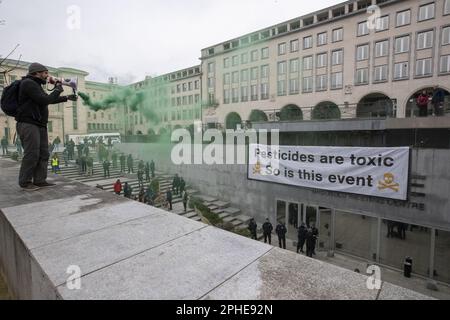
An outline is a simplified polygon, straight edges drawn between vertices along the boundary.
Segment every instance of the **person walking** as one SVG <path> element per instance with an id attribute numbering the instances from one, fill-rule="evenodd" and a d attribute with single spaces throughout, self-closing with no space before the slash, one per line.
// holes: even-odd
<path id="1" fill-rule="evenodd" d="M 122 185 L 120 179 L 118 179 L 114 185 L 114 190 L 115 194 L 120 195 L 122 190 Z"/>
<path id="2" fill-rule="evenodd" d="M 188 195 L 187 191 L 184 191 L 182 194 L 182 198 L 184 210 L 184 212 L 187 212 Z"/>
<path id="3" fill-rule="evenodd" d="M 175 195 L 177 195 L 179 191 L 180 181 L 178 174 L 175 174 L 175 177 L 173 179 L 172 186 L 172 190 Z"/>
<path id="4" fill-rule="evenodd" d="M 273 228 L 273 227 L 268 218 L 267 218 L 262 227 L 263 228 L 264 242 L 267 243 L 267 239 L 270 245 L 271 243 L 271 235 Z"/>
<path id="5" fill-rule="evenodd" d="M 283 223 L 279 222 L 275 230 L 277 234 L 279 242 L 279 247 L 283 249 L 286 249 L 286 235 L 287 231 L 286 227 Z"/>
<path id="6" fill-rule="evenodd" d="M 316 240 L 316 238 L 314 234 L 313 235 L 313 230 L 310 228 L 309 228 L 306 235 L 306 254 L 308 257 L 312 257 L 315 250 Z"/>
<path id="7" fill-rule="evenodd" d="M 171 212 L 172 208 L 172 193 L 170 189 L 168 189 L 166 193 L 166 200 L 168 201 L 169 205 L 169 209 Z"/>
<path id="8" fill-rule="evenodd" d="M 16 138 L 16 142 L 15 143 L 17 152 L 20 158 L 21 156 L 22 158 L 23 150 L 22 145 L 20 139 L 21 138 L 17 136 Z"/>
<path id="9" fill-rule="evenodd" d="M 138 180 L 138 184 L 140 188 L 144 186 L 144 173 L 142 169 L 138 169 L 137 176 Z"/>
<path id="10" fill-rule="evenodd" d="M 186 183 L 182 177 L 181 177 L 179 181 L 179 188 L 180 194 L 183 194 L 184 191 L 186 186 Z"/>

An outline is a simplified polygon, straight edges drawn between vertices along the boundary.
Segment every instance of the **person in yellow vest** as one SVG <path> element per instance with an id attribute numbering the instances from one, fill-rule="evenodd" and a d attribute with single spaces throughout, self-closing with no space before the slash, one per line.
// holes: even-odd
<path id="1" fill-rule="evenodd" d="M 52 170 L 53 173 L 57 174 L 58 171 L 60 171 L 59 164 L 59 159 L 56 153 L 54 154 L 53 155 L 53 156 L 51 160 Z"/>

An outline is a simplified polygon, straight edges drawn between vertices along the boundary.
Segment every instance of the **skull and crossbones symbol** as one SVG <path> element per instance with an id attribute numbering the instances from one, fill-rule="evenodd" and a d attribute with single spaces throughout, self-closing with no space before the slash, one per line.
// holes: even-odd
<path id="1" fill-rule="evenodd" d="M 387 173 L 385 174 L 384 175 L 384 179 L 383 181 L 379 181 L 379 184 L 378 189 L 381 190 L 390 189 L 398 193 L 400 186 L 398 183 L 395 183 L 394 175 L 391 173 Z"/>

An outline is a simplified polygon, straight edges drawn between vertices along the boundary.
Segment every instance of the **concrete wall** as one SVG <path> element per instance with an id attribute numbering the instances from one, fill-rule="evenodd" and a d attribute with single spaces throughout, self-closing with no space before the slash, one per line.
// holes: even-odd
<path id="1" fill-rule="evenodd" d="M 171 146 L 148 144 L 123 144 L 118 147 L 124 152 L 130 153 L 146 161 L 153 159 L 156 163 L 156 170 L 166 171 L 174 174 L 179 173 L 191 185 L 201 192 L 230 202 L 241 209 L 244 214 L 255 217 L 259 222 L 269 216 L 275 222 L 277 199 L 327 207 L 359 214 L 433 227 L 443 230 L 450 230 L 450 205 L 449 201 L 450 187 L 450 150 L 424 149 L 413 150 L 411 168 L 411 183 L 424 186 L 410 186 L 410 191 L 425 194 L 425 196 L 411 196 L 410 201 L 406 202 L 331 192 L 324 192 L 311 189 L 287 186 L 248 180 L 246 165 L 174 165 L 170 159 Z"/>

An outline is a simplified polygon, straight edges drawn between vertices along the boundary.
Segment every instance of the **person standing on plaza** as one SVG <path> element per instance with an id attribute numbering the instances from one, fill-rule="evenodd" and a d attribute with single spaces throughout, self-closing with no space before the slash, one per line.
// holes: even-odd
<path id="1" fill-rule="evenodd" d="M 134 173 L 133 164 L 133 159 L 131 154 L 130 153 L 127 159 L 128 173 Z"/>
<path id="2" fill-rule="evenodd" d="M 270 222 L 268 218 L 267 218 L 262 227 L 263 228 L 264 242 L 267 243 L 267 239 L 270 245 L 271 243 L 271 234 L 273 229 L 273 225 Z"/>
<path id="3" fill-rule="evenodd" d="M 297 252 L 298 254 L 300 250 L 301 253 L 304 253 L 303 249 L 306 239 L 307 234 L 307 230 L 305 225 L 306 224 L 302 223 L 298 230 L 298 239 L 297 248 Z"/>
<path id="4" fill-rule="evenodd" d="M 184 210 L 184 212 L 187 212 L 188 196 L 187 190 L 186 192 L 185 190 L 182 194 L 182 198 Z"/>
<path id="5" fill-rule="evenodd" d="M 21 156 L 22 158 L 23 148 L 22 150 L 22 145 L 20 139 L 19 135 L 18 137 L 17 135 L 15 143 L 17 152 L 20 158 Z"/>
<path id="6" fill-rule="evenodd" d="M 4 136 L 1 140 L 2 151 L 3 155 L 7 155 L 9 154 L 8 149 L 8 140 L 6 136 Z"/>
<path id="7" fill-rule="evenodd" d="M 306 254 L 308 257 L 312 257 L 314 253 L 315 250 L 316 240 L 317 239 L 313 233 L 313 231 L 310 227 L 306 235 Z"/>
<path id="8" fill-rule="evenodd" d="M 105 178 L 110 177 L 110 163 L 108 159 L 106 159 L 103 161 L 104 177 Z"/>
<path id="9" fill-rule="evenodd" d="M 179 191 L 180 184 L 180 180 L 178 174 L 175 174 L 175 177 L 173 179 L 172 186 L 172 190 L 175 195 L 177 195 Z"/>
<path id="10" fill-rule="evenodd" d="M 151 160 L 150 167 L 152 178 L 156 177 L 155 176 L 155 164 L 153 160 Z"/>
<path id="11" fill-rule="evenodd" d="M 125 182 L 124 189 L 124 195 L 126 198 L 130 198 L 131 200 L 132 192 L 132 187 L 127 183 L 129 182 Z"/>
<path id="12" fill-rule="evenodd" d="M 150 166 L 148 162 L 146 162 L 144 170 L 145 172 L 145 178 L 146 182 L 150 182 Z"/>
<path id="13" fill-rule="evenodd" d="M 58 171 L 60 171 L 59 164 L 59 159 L 56 153 L 54 153 L 52 158 L 51 161 L 52 170 L 54 174 L 57 174 Z"/>
<path id="14" fill-rule="evenodd" d="M 286 235 L 287 231 L 286 227 L 283 223 L 279 222 L 275 230 L 277 234 L 279 242 L 279 247 L 283 249 L 286 249 Z"/>
<path id="15" fill-rule="evenodd" d="M 86 155 L 82 155 L 80 162 L 81 160 L 81 174 L 86 174 L 87 168 L 87 159 L 88 157 Z"/>
<path id="16" fill-rule="evenodd" d="M 88 156 L 86 160 L 87 174 L 87 176 L 93 176 L 94 172 L 93 171 L 94 165 L 94 161 L 92 156 Z"/>
<path id="17" fill-rule="evenodd" d="M 144 185 L 144 173 L 142 169 L 138 169 L 137 175 L 138 181 L 138 183 L 139 187 L 143 187 Z"/>
<path id="18" fill-rule="evenodd" d="M 74 158 L 75 144 L 73 140 L 74 139 L 70 139 L 70 140 L 67 145 L 69 153 L 69 160 L 73 160 Z"/>
<path id="19" fill-rule="evenodd" d="M 120 195 L 122 190 L 122 185 L 120 179 L 118 179 L 114 185 L 114 190 L 115 194 Z"/>
<path id="20" fill-rule="evenodd" d="M 255 218 L 252 218 L 249 223 L 248 228 L 251 234 L 251 238 L 255 240 L 257 240 L 257 225 L 254 219 Z"/>
<path id="21" fill-rule="evenodd" d="M 63 152 L 64 153 L 62 153 L 65 165 L 66 168 L 68 166 L 69 156 L 69 151 L 67 147 L 66 147 Z"/>
<path id="22" fill-rule="evenodd" d="M 117 155 L 116 151 L 113 151 L 111 156 L 112 160 L 112 165 L 115 170 L 117 167 Z"/>
<path id="23" fill-rule="evenodd" d="M 170 189 L 168 189 L 166 193 L 166 200 L 168 201 L 169 205 L 169 210 L 172 210 L 172 193 Z"/>
<path id="24" fill-rule="evenodd" d="M 124 173 L 125 171 L 125 164 L 126 158 L 124 154 L 122 153 L 119 158 L 120 161 L 121 173 Z"/>
<path id="25" fill-rule="evenodd" d="M 186 183 L 182 177 L 181 177 L 179 182 L 179 186 L 180 194 L 183 194 L 184 189 L 185 191 Z"/>

